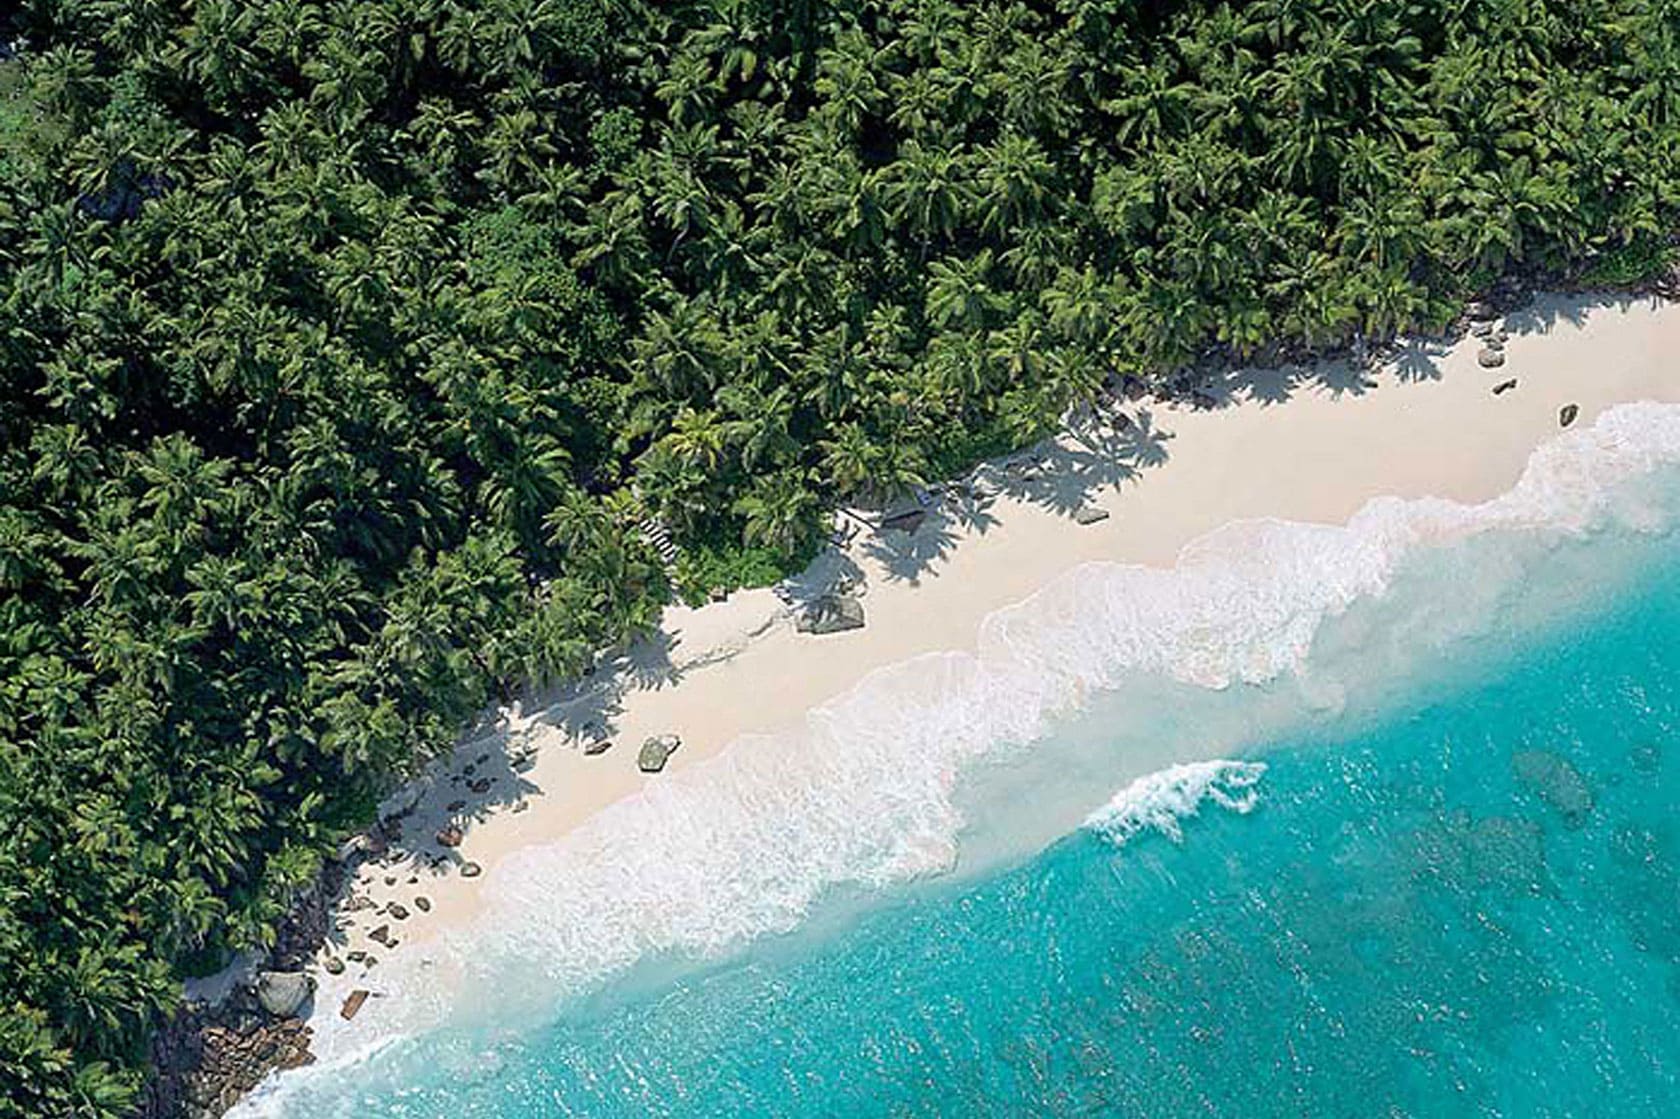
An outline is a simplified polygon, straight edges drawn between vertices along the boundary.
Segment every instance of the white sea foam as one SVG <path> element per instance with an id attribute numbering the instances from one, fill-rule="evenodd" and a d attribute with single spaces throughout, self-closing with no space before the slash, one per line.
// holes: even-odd
<path id="1" fill-rule="evenodd" d="M 1155 829 L 1175 842 L 1183 841 L 1182 821 L 1196 816 L 1207 801 L 1239 814 L 1249 814 L 1258 803 L 1258 785 L 1267 768 L 1262 762 L 1220 760 L 1180 764 L 1136 779 L 1086 819 L 1084 826 L 1120 846 L 1144 830 Z"/>
<path id="2" fill-rule="evenodd" d="M 939 653 L 876 671 L 849 693 L 813 711 L 797 733 L 741 740 L 719 755 L 604 811 L 558 843 L 506 859 L 484 928 L 564 992 L 658 952 L 716 952 L 757 934 L 793 928 L 823 891 L 840 884 L 874 887 L 951 866 L 963 820 L 952 796 L 957 777 L 969 764 L 1004 745 L 1031 742 L 1090 690 L 1114 687 L 1131 674 L 1149 672 L 1208 687 L 1269 680 L 1300 668 L 1322 621 L 1387 588 L 1397 565 L 1420 546 L 1454 543 L 1490 531 L 1585 532 L 1615 510 L 1617 484 L 1680 459 L 1680 407 L 1644 404 L 1621 407 L 1537 450 L 1516 487 L 1476 507 L 1441 499 L 1371 501 L 1345 527 L 1259 521 L 1230 524 L 1190 545 L 1172 570 L 1106 563 L 1087 564 L 983 622 L 977 654 Z"/>
<path id="3" fill-rule="evenodd" d="M 716 954 L 764 933 L 793 929 L 822 894 L 836 887 L 878 887 L 952 866 L 964 820 L 954 795 L 960 774 L 1001 749 L 1041 741 L 1051 719 L 1078 706 L 1088 694 L 1144 672 L 1214 689 L 1300 671 L 1322 622 L 1387 589 L 1399 564 L 1421 547 L 1459 542 L 1489 532 L 1583 533 L 1606 521 L 1648 529 L 1646 513 L 1618 493 L 1617 485 L 1680 459 L 1680 406 L 1625 405 L 1537 450 L 1516 487 L 1476 507 L 1439 499 L 1371 501 L 1345 527 L 1258 521 L 1231 524 L 1191 544 L 1169 571 L 1103 562 L 1083 566 L 983 622 L 977 653 L 938 653 L 875 671 L 850 692 L 815 710 L 794 733 L 740 740 L 706 763 L 672 773 L 644 793 L 607 808 L 555 844 L 527 849 L 505 859 L 489 887 L 487 913 L 457 944 L 462 961 L 502 997 L 513 964 L 533 1005 L 550 1005 L 644 959 L 671 953 Z M 1134 785 L 1094 818 L 1113 835 L 1151 825 L 1172 833 L 1177 815 L 1208 798 L 1241 810 L 1251 802 L 1259 767 L 1224 762 L 1178 767 Z"/>

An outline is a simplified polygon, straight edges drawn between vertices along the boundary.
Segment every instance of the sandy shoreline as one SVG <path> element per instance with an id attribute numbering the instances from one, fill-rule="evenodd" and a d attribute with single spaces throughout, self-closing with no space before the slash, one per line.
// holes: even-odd
<path id="1" fill-rule="evenodd" d="M 438 765 L 432 785 L 404 821 L 404 841 L 387 861 L 363 863 L 353 890 L 359 908 L 341 907 L 330 954 L 373 953 L 382 963 L 350 962 L 342 975 L 323 974 L 316 1016 L 349 1034 L 376 1033 L 383 1006 L 371 1001 L 347 1028 L 334 1023 L 344 992 L 359 987 L 378 993 L 395 957 L 424 957 L 447 931 L 468 929 L 505 855 L 555 841 L 607 806 L 717 754 L 740 736 L 781 731 L 878 668 L 930 652 L 973 649 L 981 620 L 1090 559 L 1170 567 L 1185 544 L 1227 522 L 1258 517 L 1337 524 L 1378 495 L 1486 500 L 1511 486 L 1536 445 L 1558 433 L 1560 408 L 1575 403 L 1584 426 L 1610 405 L 1637 400 L 1680 401 L 1680 306 L 1652 301 L 1545 298 L 1505 320 L 1511 336 L 1503 369 L 1479 368 L 1474 338 L 1451 347 L 1415 341 L 1370 382 L 1339 365 L 1257 372 L 1239 379 L 1227 405 L 1207 410 L 1133 404 L 1131 431 L 1076 434 L 982 471 L 979 492 L 949 499 L 914 533 L 859 534 L 843 553 L 822 558 L 808 581 L 816 589 L 833 576 L 859 580 L 869 624 L 861 630 L 818 637 L 795 632 L 785 603 L 769 590 L 743 592 L 699 610 L 670 609 L 662 633 L 572 691 L 530 702 Z M 664 775 L 644 776 L 636 768 L 637 748 L 646 735 L 675 732 L 684 741 Z M 591 725 L 603 727 L 615 745 L 598 756 L 584 756 L 580 738 Z M 432 836 L 450 822 L 463 831 L 459 848 L 442 850 Z M 1086 526 L 1071 516 L 1081 506 L 1101 507 L 1110 517 Z M 381 925 L 400 942 L 393 950 L 368 938 Z M 515 769 L 509 752 L 532 754 L 529 768 Z M 1511 377 L 1517 388 L 1495 397 L 1492 386 Z M 459 873 L 468 860 L 484 870 L 477 878 Z M 408 912 L 400 919 L 385 912 L 393 900 Z"/>

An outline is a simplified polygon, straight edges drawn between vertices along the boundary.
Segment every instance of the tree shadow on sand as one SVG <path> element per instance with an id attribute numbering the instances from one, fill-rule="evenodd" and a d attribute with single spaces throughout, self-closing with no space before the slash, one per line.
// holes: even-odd
<path id="1" fill-rule="evenodd" d="M 937 563 L 948 558 L 960 538 L 956 528 L 942 508 L 935 508 L 913 533 L 891 529 L 877 529 L 863 545 L 865 553 L 878 564 L 891 581 L 914 583 Z"/>
<path id="2" fill-rule="evenodd" d="M 1402 383 L 1415 383 L 1440 380 L 1443 374 L 1442 362 L 1452 348 L 1451 343 L 1444 340 L 1418 337 L 1403 339 L 1396 343 L 1388 353 L 1384 363 Z M 1364 388 L 1374 387 L 1375 382 L 1366 376 Z"/>
<path id="3" fill-rule="evenodd" d="M 1561 322 L 1578 328 L 1584 326 L 1595 312 L 1607 310 L 1626 310 L 1633 307 L 1655 308 L 1664 305 L 1666 301 L 1658 295 L 1615 292 L 1601 292 L 1582 295 L 1540 294 L 1523 307 L 1508 312 L 1504 318 L 1504 326 L 1512 335 L 1543 335 L 1549 333 Z"/>
<path id="4" fill-rule="evenodd" d="M 937 501 L 913 533 L 877 529 L 864 545 L 864 551 L 891 581 L 915 583 L 948 559 L 963 537 L 985 534 L 999 522 L 992 508 L 1003 498 L 1029 503 L 1070 519 L 1092 506 L 1097 495 L 1136 480 L 1142 471 L 1166 463 L 1173 434 L 1159 427 L 1151 410 L 1145 407 L 1130 413 L 1110 408 L 1081 417 L 1059 440 L 1046 441 L 977 467 L 968 477 L 941 488 Z"/>

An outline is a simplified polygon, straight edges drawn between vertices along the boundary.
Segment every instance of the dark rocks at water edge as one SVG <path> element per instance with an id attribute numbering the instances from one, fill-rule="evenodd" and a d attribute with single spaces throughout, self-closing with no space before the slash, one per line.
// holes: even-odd
<path id="1" fill-rule="evenodd" d="M 1572 829 L 1583 827 L 1595 807 L 1594 796 L 1584 777 L 1566 758 L 1547 750 L 1529 750 L 1513 754 L 1511 761 L 1513 772 L 1520 784 L 1537 795 L 1562 817 L 1566 826 Z"/>
<path id="2" fill-rule="evenodd" d="M 1516 378 L 1510 378 L 1495 385 L 1492 390 L 1493 395 L 1498 396 L 1503 394 L 1515 388 L 1518 383 Z"/>
<path id="3" fill-rule="evenodd" d="M 1107 520 L 1111 515 L 1107 510 L 1097 506 L 1087 505 L 1082 505 L 1074 512 L 1073 517 L 1076 524 L 1083 526 L 1087 526 Z"/>
<path id="4" fill-rule="evenodd" d="M 482 874 L 482 867 L 475 862 L 468 861 L 462 864 L 460 871 L 461 876 L 467 878 L 476 878 Z"/>
<path id="5" fill-rule="evenodd" d="M 587 756 L 596 756 L 604 753 L 612 747 L 613 741 L 607 738 L 599 738 L 587 742 L 583 748 L 583 753 Z"/>
<path id="6" fill-rule="evenodd" d="M 429 912 L 432 904 L 428 897 L 422 895 L 414 897 L 414 904 L 417 909 L 422 912 Z"/>
<path id="7" fill-rule="evenodd" d="M 797 618 L 796 627 L 799 632 L 822 635 L 835 633 L 862 628 L 866 622 L 862 604 L 855 596 L 848 594 L 831 594 L 818 597 Z"/>
<path id="8" fill-rule="evenodd" d="M 638 755 L 638 766 L 644 773 L 654 773 L 662 770 L 671 756 L 680 747 L 680 737 L 667 734 L 650 737 L 645 740 Z"/>
<path id="9" fill-rule="evenodd" d="M 1478 362 L 1484 368 L 1497 368 L 1503 365 L 1506 359 L 1503 350 L 1485 346 L 1478 354 Z"/>
<path id="10" fill-rule="evenodd" d="M 199 1002 L 186 1007 L 153 1038 L 152 1061 L 155 1072 L 133 1119 L 212 1119 L 223 1114 L 273 1070 L 293 1069 L 312 1063 L 310 1027 L 299 1017 L 276 1019 L 265 1013 L 252 992 L 242 992 L 215 1008 Z"/>
<path id="11" fill-rule="evenodd" d="M 1566 428 L 1572 425 L 1578 417 L 1580 409 L 1578 405 L 1574 403 L 1566 404 L 1560 411 L 1559 416 L 1560 427 Z"/>
<path id="12" fill-rule="evenodd" d="M 259 981 L 237 989 L 217 1005 L 190 1000 L 154 1034 L 149 1059 L 153 1072 L 130 1119 L 214 1119 L 273 1070 L 294 1068 L 311 1063 L 309 1026 L 299 1017 L 276 1017 L 265 1009 L 257 994 Z M 309 984 L 301 969 L 324 947 L 333 923 L 332 904 L 343 889 L 352 862 L 384 853 L 384 839 L 378 829 L 348 845 L 348 860 L 327 862 L 315 883 L 298 897 L 277 930 L 274 946 L 259 968 L 278 974 L 295 974 Z M 283 986 L 295 993 L 297 979 L 269 983 L 276 992 Z"/>

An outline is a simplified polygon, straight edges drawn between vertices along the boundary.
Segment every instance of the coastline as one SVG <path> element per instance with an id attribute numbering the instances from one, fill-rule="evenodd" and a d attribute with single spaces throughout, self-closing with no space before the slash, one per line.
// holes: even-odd
<path id="1" fill-rule="evenodd" d="M 859 534 L 842 555 L 825 555 L 802 583 L 808 594 L 834 578 L 860 579 L 866 627 L 824 637 L 795 632 L 787 606 L 769 590 L 745 591 L 700 609 L 672 608 L 660 633 L 576 688 L 538 698 L 475 735 L 434 769 L 430 785 L 401 822 L 404 838 L 384 860 L 364 860 L 337 915 L 326 953 L 375 952 L 387 962 L 329 977 L 320 967 L 314 1020 L 345 1050 L 377 1035 L 384 1008 L 374 1000 L 349 1024 L 337 1020 L 344 991 L 379 990 L 395 958 L 422 958 L 448 938 L 469 935 L 504 858 L 560 839 L 602 810 L 670 779 L 637 771 L 636 751 L 644 736 L 674 732 L 684 740 L 667 769 L 679 772 L 715 756 L 741 737 L 779 732 L 881 667 L 931 653 L 974 650 L 982 620 L 1082 563 L 1099 559 L 1168 568 L 1185 545 L 1231 521 L 1262 518 L 1338 525 L 1378 495 L 1486 501 L 1512 486 L 1536 446 L 1559 432 L 1559 408 L 1575 403 L 1583 427 L 1613 403 L 1680 398 L 1680 306 L 1646 298 L 1590 299 L 1550 296 L 1509 317 L 1508 362 L 1497 371 L 1478 367 L 1473 337 L 1451 344 L 1409 340 L 1369 384 L 1342 362 L 1234 376 L 1231 405 L 1203 409 L 1139 402 L 1123 409 L 1136 420 L 1130 431 L 1076 434 L 978 470 L 982 484 L 932 513 L 916 533 Z M 586 757 L 579 744 L 588 723 L 606 728 L 615 746 Z M 460 847 L 442 851 L 431 837 L 450 822 L 462 828 Z M 1080 525 L 1072 514 L 1089 505 L 1109 512 L 1107 519 Z M 402 942 L 392 951 L 367 939 L 380 925 Z M 1495 397 L 1492 386 L 1513 376 L 1518 388 Z M 384 914 L 392 900 L 409 911 L 401 920 Z M 476 878 L 458 873 L 467 861 L 483 868 Z M 469 785 L 487 777 L 491 786 L 475 795 Z M 523 770 L 512 762 L 527 752 L 533 765 Z"/>

